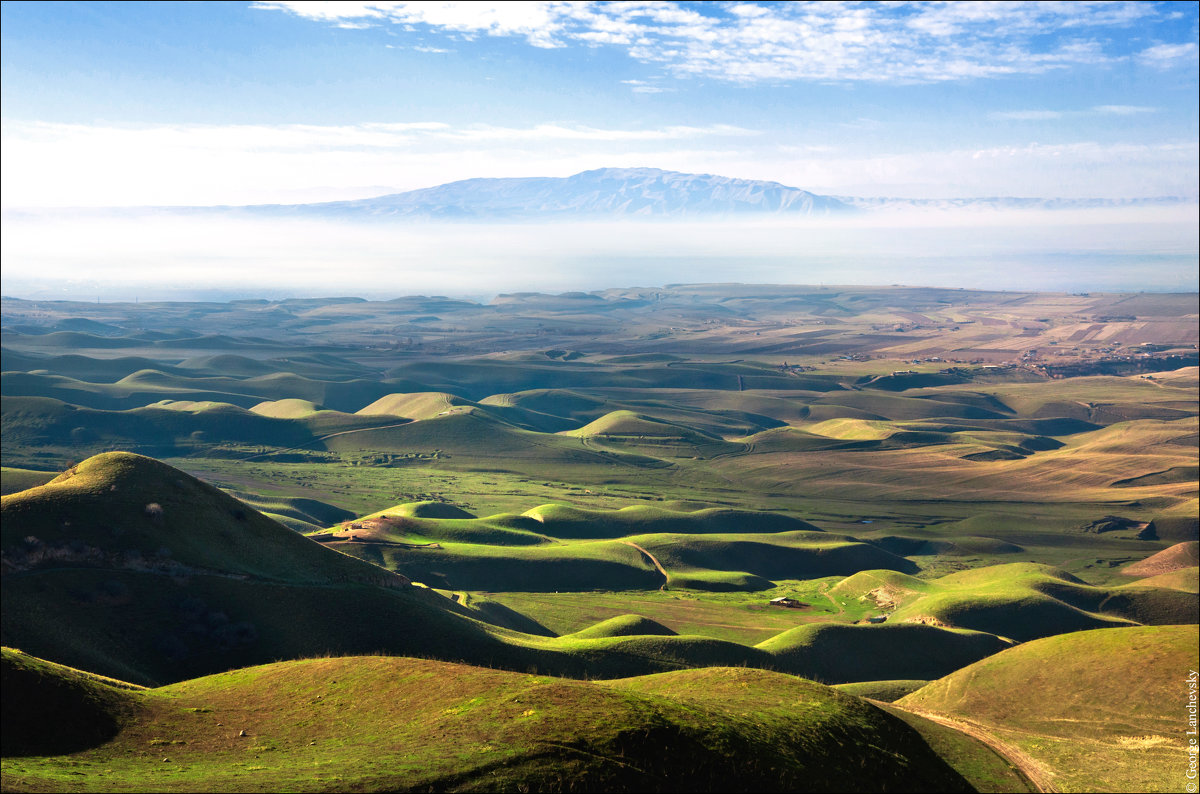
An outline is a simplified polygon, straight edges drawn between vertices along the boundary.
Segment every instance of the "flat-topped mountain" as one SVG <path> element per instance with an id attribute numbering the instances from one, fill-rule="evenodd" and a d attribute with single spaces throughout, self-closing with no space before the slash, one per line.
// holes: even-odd
<path id="1" fill-rule="evenodd" d="M 598 168 L 563 177 L 472 178 L 424 188 L 360 199 L 314 203 L 231 206 L 155 206 L 102 208 L 4 209 L 5 220 L 63 215 L 91 217 L 158 216 L 210 216 L 266 219 L 295 218 L 335 221 L 374 221 L 423 220 L 499 222 L 551 220 L 654 219 L 722 218 L 754 216 L 819 217 L 855 215 L 884 211 L 980 211 L 1091 209 L 1195 203 L 1196 198 L 1175 196 L 1121 199 L 1093 198 L 1021 197 L 918 198 L 823 195 L 777 182 L 640 167 L 634 168 Z"/>
<path id="2" fill-rule="evenodd" d="M 823 215 L 856 211 L 845 202 L 775 182 L 676 172 L 652 168 L 604 168 L 582 172 L 569 177 L 479 178 L 453 182 L 428 188 L 358 200 L 253 208 L 259 212 L 308 214 L 315 213 L 332 217 L 420 217 L 463 219 L 575 216 L 677 217 L 718 214 L 775 213 Z"/>

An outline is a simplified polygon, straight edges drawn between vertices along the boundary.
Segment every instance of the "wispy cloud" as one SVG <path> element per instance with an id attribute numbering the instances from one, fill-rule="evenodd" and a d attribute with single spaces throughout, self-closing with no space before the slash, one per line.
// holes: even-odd
<path id="1" fill-rule="evenodd" d="M 637 61 L 659 65 L 671 73 L 737 82 L 821 80 L 825 81 L 934 82 L 1018 74 L 1035 74 L 1076 65 L 1111 62 L 1127 57 L 1108 50 L 1106 31 L 1131 26 L 1149 17 L 1165 17 L 1170 14 L 1156 4 L 1136 2 L 947 2 L 858 3 L 850 2 L 758 3 L 752 2 L 689 4 L 667 2 L 292 2 L 257 2 L 258 9 L 282 10 L 304 18 L 336 24 L 348 22 L 389 23 L 407 30 L 427 30 L 468 37 L 477 35 L 522 38 L 533 47 L 620 46 Z M 1157 43 L 1136 56 L 1143 62 L 1164 68 L 1195 58 L 1195 43 Z"/>
<path id="2" fill-rule="evenodd" d="M 653 94 L 662 93 L 669 90 L 659 85 L 636 79 L 628 79 L 620 81 L 622 84 L 629 85 L 633 93 Z"/>
<path id="3" fill-rule="evenodd" d="M 989 119 L 1000 120 L 1023 121 L 1047 121 L 1063 119 L 1071 117 L 1082 117 L 1092 115 L 1108 115 L 1129 116 L 1157 112 L 1158 108 L 1143 106 L 1110 104 L 1112 105 L 1097 105 L 1085 110 L 1066 110 L 1028 109 L 1008 111 L 995 111 L 988 114 Z"/>
<path id="4" fill-rule="evenodd" d="M 1092 111 L 1103 114 L 1116 115 L 1134 115 L 1157 112 L 1157 108 L 1144 106 L 1120 105 L 1100 105 L 1092 108 Z"/>
<path id="5" fill-rule="evenodd" d="M 1137 55 L 1139 61 L 1156 68 L 1167 69 L 1183 64 L 1195 64 L 1200 53 L 1200 47 L 1194 42 L 1172 44 L 1168 43 L 1154 45 L 1144 50 Z"/>

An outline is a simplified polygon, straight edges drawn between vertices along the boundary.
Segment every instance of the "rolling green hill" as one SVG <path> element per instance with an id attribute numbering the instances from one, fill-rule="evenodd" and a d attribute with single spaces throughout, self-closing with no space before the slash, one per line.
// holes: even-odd
<path id="1" fill-rule="evenodd" d="M 58 472 L 49 472 L 4 466 L 0 470 L 0 494 L 6 495 L 44 484 L 58 476 Z"/>
<path id="2" fill-rule="evenodd" d="M 126 453 L 106 453 L 86 460 L 44 485 L 2 498 L 3 520 L 0 539 L 7 564 L 16 572 L 40 570 L 46 561 L 83 565 L 95 561 L 120 569 L 136 570 L 177 568 L 182 574 L 214 572 L 282 583 L 403 582 L 291 533 L 225 493 L 153 459 Z"/>
<path id="3" fill-rule="evenodd" d="M 472 610 L 427 590 L 407 585 L 407 579 L 333 550 L 330 546 L 352 548 L 356 554 L 431 580 L 450 575 L 474 576 L 480 589 L 654 588 L 663 578 L 643 550 L 614 539 L 513 547 L 446 543 L 440 548 L 408 549 L 393 543 L 318 544 L 289 530 L 227 494 L 159 462 L 127 453 L 108 453 L 83 462 L 46 485 L 3 497 L 4 640 L 54 661 L 140 683 L 172 681 L 268 660 L 324 653 L 415 653 L 523 669 L 531 666 L 561 674 L 610 677 L 697 666 L 732 664 L 800 670 L 792 659 L 735 643 L 699 637 L 629 635 L 630 627 L 554 638 L 505 628 L 532 624 L 511 612 L 492 624 L 487 611 Z M 750 535 L 804 548 L 811 538 L 814 552 L 850 545 L 817 532 Z M 326 514 L 332 507 L 304 502 L 277 507 Z M 472 522 L 476 519 L 421 519 L 428 522 Z"/>
<path id="4" fill-rule="evenodd" d="M 731 667 L 670 673 L 599 683 L 564 680 L 418 659 L 359 657 L 293 661 L 234 671 L 149 690 L 128 689 L 5 648 L 4 681 L 28 684 L 26 700 L 4 704 L 4 789 L 70 790 L 73 771 L 97 776 L 106 789 L 176 791 L 264 788 L 304 791 L 342 790 L 350 780 L 358 791 L 427 789 L 665 791 L 886 791 L 912 787 L 925 791 L 967 791 L 971 785 L 909 725 L 857 698 L 790 676 Z M 100 716 L 103 730 L 71 736 L 71 746 L 56 745 L 45 736 L 44 702 L 54 702 L 58 714 L 75 718 Z M 75 750 L 69 770 L 55 753 Z M 25 740 L 9 753 L 8 736 Z"/>
<path id="5" fill-rule="evenodd" d="M 180 449 L 190 451 L 221 444 L 233 445 L 241 449 L 257 447 L 324 449 L 323 437 L 331 434 L 364 430 L 395 423 L 395 418 L 363 417 L 332 411 L 316 411 L 308 401 L 283 401 L 250 411 L 227 402 L 204 400 L 163 400 L 141 407 L 124 410 L 105 410 L 80 407 L 51 398 L 27 397 L 0 397 L 0 414 L 6 446 L 43 446 L 70 449 L 73 454 L 102 452 L 115 446 L 153 451 Z"/>
<path id="6" fill-rule="evenodd" d="M 957 671 L 897 701 L 898 706 L 946 714 L 977 724 L 1015 745 L 1044 766 L 1052 785 L 1061 790 L 1179 791 L 1183 787 L 1187 763 L 1185 726 L 1188 670 L 1198 670 L 1196 625 L 1104 629 L 1066 634 L 1025 643 Z"/>
<path id="7" fill-rule="evenodd" d="M 1142 623 L 1161 624 L 1197 622 L 1197 600 L 1184 590 L 1167 587 L 1095 587 L 1053 567 L 1026 563 L 989 566 L 929 580 L 906 577 L 891 571 L 866 571 L 839 582 L 832 590 L 878 609 L 892 622 L 924 623 L 978 630 L 1022 641 L 1080 630 Z"/>
<path id="8" fill-rule="evenodd" d="M 773 587 L 773 578 L 800 579 L 845 574 L 885 566 L 904 571 L 916 571 L 916 566 L 908 560 L 849 537 L 833 536 L 812 529 L 796 531 L 789 527 L 812 525 L 786 516 L 711 509 L 687 513 L 647 507 L 628 508 L 617 511 L 585 511 L 562 505 L 545 505 L 518 516 L 494 516 L 477 519 L 424 519 L 404 517 L 396 510 L 352 522 L 328 532 L 310 535 L 343 551 L 432 586 L 456 590 L 544 592 L 600 590 L 646 590 L 663 585 L 704 590 L 761 590 Z M 694 532 L 633 533 L 664 528 L 690 529 Z M 719 532 L 730 525 L 752 532 Z"/>
<path id="9" fill-rule="evenodd" d="M 772 655 L 784 669 L 831 684 L 892 679 L 932 679 L 1002 650 L 1011 644 L 991 634 L 961 630 L 948 630 L 916 624 L 854 625 L 824 623 L 801 626 L 760 643 L 755 647 Z"/>
<path id="10" fill-rule="evenodd" d="M 1195 662 L 1198 592 L 1196 295 L 1039 295 L 903 288 L 676 285 L 591 293 L 501 295 L 489 305 L 438 297 L 111 304 L 3 299 L 0 449 L 3 453 L 0 639 L 32 655 L 5 653 L 4 790 L 314 789 L 623 788 L 938 788 L 916 760 L 932 751 L 978 791 L 1159 789 L 1183 760 L 1167 697 Z M 868 733 L 844 732 L 847 699 L 778 672 L 841 683 L 845 693 L 910 703 L 859 712 Z M 879 776 L 841 776 L 869 755 Z M 995 753 L 962 731 L 995 741 Z"/>
<path id="11" fill-rule="evenodd" d="M 650 505 L 629 506 L 618 510 L 593 510 L 562 504 L 547 504 L 527 510 L 523 515 L 538 522 L 540 532 L 556 538 L 612 538 L 654 533 L 706 534 L 713 533 L 772 533 L 802 531 L 819 532 L 819 528 L 805 521 L 783 514 L 722 508 L 709 508 L 692 511 L 678 511 Z"/>

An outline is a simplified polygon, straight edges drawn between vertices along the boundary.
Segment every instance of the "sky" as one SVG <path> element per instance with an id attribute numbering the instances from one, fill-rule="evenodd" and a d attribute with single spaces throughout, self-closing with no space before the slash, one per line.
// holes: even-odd
<path id="1" fill-rule="evenodd" d="M 836 195 L 931 197 L 992 196 L 1135 197 L 1196 194 L 1198 180 L 1197 62 L 1198 10 L 1195 2 L 901 3 L 236 2 L 206 3 L 4 2 L 2 14 L 3 203 L 4 207 L 295 202 L 376 195 L 480 176 L 562 176 L 604 166 L 644 166 L 767 180 Z"/>
<path id="2" fill-rule="evenodd" d="M 968 234 L 980 221 L 913 221 L 913 231 L 888 223 L 866 230 L 730 226 L 679 231 L 585 228 L 537 235 L 495 227 L 461 239 L 460 230 L 399 228 L 387 232 L 315 227 L 95 223 L 94 219 L 3 221 L 4 294 L 123 294 L 156 278 L 220 294 L 279 287 L 285 257 L 289 288 L 303 292 L 500 291 L 544 285 L 576 289 L 691 280 L 896 282 L 1008 288 L 1195 288 L 1200 140 L 1200 4 L 1193 2 L 272 2 L 253 2 L 4 2 L 0 11 L 0 204 L 6 209 L 295 203 L 367 197 L 478 177 L 564 176 L 601 167 L 645 167 L 775 181 L 825 195 L 933 198 L 1005 196 L 1126 199 L 1175 196 L 1193 203 L 1158 215 L 1101 213 L 1051 222 L 1013 214 Z"/>

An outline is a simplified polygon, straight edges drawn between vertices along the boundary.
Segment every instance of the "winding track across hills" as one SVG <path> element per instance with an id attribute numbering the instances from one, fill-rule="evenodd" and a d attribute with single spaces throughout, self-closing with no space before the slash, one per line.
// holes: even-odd
<path id="1" fill-rule="evenodd" d="M 1052 774 L 1046 767 L 1017 748 L 998 738 L 979 724 L 959 718 L 953 718 L 937 713 L 914 707 L 902 707 L 893 703 L 889 704 L 872 701 L 878 705 L 901 709 L 951 728 L 981 741 L 1014 767 L 1031 785 L 1036 791 L 1050 793 L 1058 791 L 1051 782 Z"/>
<path id="2" fill-rule="evenodd" d="M 284 449 L 278 449 L 267 452 L 255 454 L 242 459 L 243 462 L 259 458 L 303 449 L 311 445 L 334 437 L 357 433 L 391 429 L 412 424 L 412 420 L 390 425 L 360 428 L 337 432 L 314 438 L 304 444 Z"/>
<path id="3" fill-rule="evenodd" d="M 647 557 L 664 578 L 664 583 L 660 586 L 660 590 L 665 589 L 670 576 L 655 556 L 639 545 L 629 541 L 621 540 L 617 542 L 634 548 Z"/>

